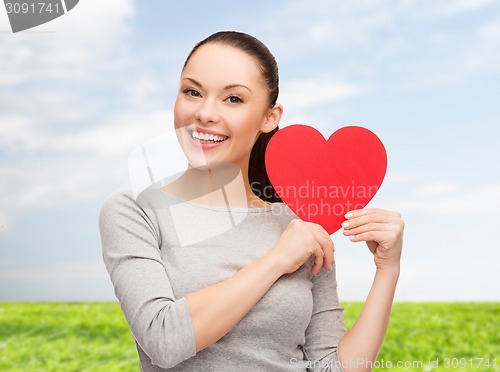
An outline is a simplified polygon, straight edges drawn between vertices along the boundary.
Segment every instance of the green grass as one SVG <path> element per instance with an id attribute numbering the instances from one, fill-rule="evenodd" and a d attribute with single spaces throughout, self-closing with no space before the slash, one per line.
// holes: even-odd
<path id="1" fill-rule="evenodd" d="M 0 307 L 0 371 L 139 371 L 139 365 L 133 340 L 127 324 L 118 303 L 2 303 Z"/>
<path id="2" fill-rule="evenodd" d="M 0 371 L 139 371 L 137 354 L 128 326 L 117 303 L 0 303 Z M 478 367 L 478 358 L 498 359 L 497 363 L 500 367 L 500 303 L 394 303 L 389 329 L 378 359 L 381 364 L 383 360 L 386 368 L 374 368 L 374 371 L 416 371 L 420 370 L 439 371 L 500 371 L 499 367 Z M 344 303 L 346 324 L 350 328 L 361 311 L 362 303 Z M 422 368 L 395 368 L 396 361 L 409 362 L 422 362 Z M 445 367 L 446 357 L 450 363 L 467 364 L 466 368 Z M 428 368 L 428 362 L 438 360 L 439 368 Z M 387 368 L 387 363 L 393 363 L 392 368 Z"/>
<path id="3" fill-rule="evenodd" d="M 393 363 L 393 368 L 374 368 L 374 371 L 390 370 L 401 371 L 500 371 L 500 303 L 394 303 L 391 318 L 385 340 L 379 355 L 378 361 L 389 361 Z M 349 329 L 357 318 L 362 308 L 362 303 L 344 303 L 346 324 Z M 422 368 L 395 368 L 398 361 L 407 362 L 422 362 Z M 435 362 L 437 358 L 439 368 L 431 368 L 428 361 Z M 484 365 L 486 358 L 490 359 L 490 368 Z M 492 364 L 496 357 L 497 368 Z M 484 358 L 482 365 L 477 358 Z"/>

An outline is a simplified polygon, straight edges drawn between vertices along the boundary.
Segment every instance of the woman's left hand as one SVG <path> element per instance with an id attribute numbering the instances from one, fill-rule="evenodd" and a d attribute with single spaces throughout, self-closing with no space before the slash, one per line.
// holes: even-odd
<path id="1" fill-rule="evenodd" d="M 366 241 L 369 249 L 374 256 L 374 260 L 377 270 L 390 270 L 399 272 L 400 262 L 402 248 L 404 225 L 404 221 L 399 213 L 380 209 L 369 208 L 350 211 L 345 215 L 346 221 L 341 225 L 344 229 L 343 234 L 349 237 L 352 242 Z"/>

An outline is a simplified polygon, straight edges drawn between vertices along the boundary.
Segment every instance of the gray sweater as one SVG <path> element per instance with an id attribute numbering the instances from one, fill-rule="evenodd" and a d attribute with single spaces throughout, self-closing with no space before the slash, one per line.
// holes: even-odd
<path id="1" fill-rule="evenodd" d="M 291 220 L 298 217 L 283 203 L 272 203 L 269 207 L 249 209 L 207 206 L 181 200 L 151 186 L 135 198 L 130 190 L 118 190 L 107 199 L 101 208 L 99 222 L 104 261 L 122 309 L 135 341 L 142 371 L 337 371 L 342 371 L 337 355 L 337 345 L 346 332 L 342 308 L 339 303 L 336 287 L 335 266 L 330 272 L 322 268 L 315 278 L 310 271 L 314 260 L 312 256 L 294 273 L 282 275 L 243 319 L 218 341 L 197 353 L 195 347 L 195 336 L 189 307 L 185 297 L 189 293 L 225 280 L 271 249 Z"/>

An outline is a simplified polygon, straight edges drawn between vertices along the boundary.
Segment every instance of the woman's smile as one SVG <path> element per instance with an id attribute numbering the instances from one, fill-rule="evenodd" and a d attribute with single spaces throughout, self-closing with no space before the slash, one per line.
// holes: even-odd
<path id="1" fill-rule="evenodd" d="M 196 129 L 191 128 L 187 129 L 188 135 L 191 140 L 191 142 L 195 147 L 200 148 L 205 150 L 212 149 L 216 147 L 220 147 L 224 143 L 229 140 L 230 137 L 210 130 L 197 128 Z"/>

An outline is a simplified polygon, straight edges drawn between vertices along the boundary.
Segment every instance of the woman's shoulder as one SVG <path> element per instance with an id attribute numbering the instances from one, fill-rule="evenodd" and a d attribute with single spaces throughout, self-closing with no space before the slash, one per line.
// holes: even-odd
<path id="1" fill-rule="evenodd" d="M 122 188 L 114 191 L 107 197 L 101 206 L 100 213 L 101 216 L 105 215 L 124 216 L 130 215 L 143 214 L 144 211 L 151 202 L 149 192 L 144 191 L 140 193 L 136 193 L 131 189 Z"/>
<path id="2" fill-rule="evenodd" d="M 153 188 L 148 188 L 138 192 L 131 189 L 123 188 L 114 191 L 106 198 L 101 207 L 99 218 L 101 220 L 106 219 L 109 221 L 114 219 L 119 220 L 142 220 L 140 221 L 149 220 L 153 221 L 158 219 L 159 217 L 157 212 L 164 207 L 165 201 L 161 196 L 161 192 Z"/>
<path id="3" fill-rule="evenodd" d="M 128 206 L 136 204 L 135 196 L 132 190 L 124 188 L 122 189 L 118 189 L 109 194 L 104 201 L 101 206 L 101 210 L 105 209 L 121 207 Z"/>
<path id="4" fill-rule="evenodd" d="M 288 205 L 283 202 L 273 202 L 275 203 L 271 203 L 273 214 L 277 216 L 281 219 L 288 221 L 299 218 L 288 206 Z"/>
<path id="5" fill-rule="evenodd" d="M 118 226 L 124 227 L 129 232 L 135 230 L 145 228 L 155 232 L 156 235 L 159 235 L 158 228 L 158 218 L 155 212 L 147 206 L 155 203 L 149 197 L 150 192 L 143 191 L 138 194 L 130 189 L 117 189 L 110 194 L 102 204 L 99 214 L 99 225 L 102 231 L 108 230 L 112 230 Z"/>
<path id="6" fill-rule="evenodd" d="M 104 201 L 101 206 L 99 214 L 99 219 L 101 222 L 107 220 L 115 220 L 126 216 L 134 213 L 137 209 L 137 204 L 132 190 L 128 189 L 119 189 L 112 192 Z"/>
<path id="7" fill-rule="evenodd" d="M 136 192 L 131 189 L 123 188 L 114 191 L 106 198 L 102 205 L 101 209 L 116 208 L 145 208 L 157 194 L 154 189 L 146 189 L 140 192 Z"/>

